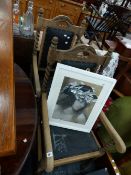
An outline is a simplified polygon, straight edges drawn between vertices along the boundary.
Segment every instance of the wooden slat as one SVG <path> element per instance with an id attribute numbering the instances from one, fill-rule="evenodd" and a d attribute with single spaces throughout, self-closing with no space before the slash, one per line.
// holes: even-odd
<path id="1" fill-rule="evenodd" d="M 0 156 L 4 156 L 15 153 L 15 137 L 16 139 L 15 130 L 15 120 L 14 91 L 14 86 L 13 65 L 13 42 L 12 21 L 12 1 L 8 0 L 0 0 Z"/>

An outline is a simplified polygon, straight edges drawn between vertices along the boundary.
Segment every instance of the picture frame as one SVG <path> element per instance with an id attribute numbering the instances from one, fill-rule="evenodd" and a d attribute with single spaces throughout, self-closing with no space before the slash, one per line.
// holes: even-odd
<path id="1" fill-rule="evenodd" d="M 54 126 L 66 128 L 84 132 L 90 132 L 104 105 L 110 94 L 116 82 L 116 80 L 108 77 L 80 69 L 69 66 L 63 64 L 57 63 L 57 66 L 54 75 L 48 98 L 47 103 L 48 106 L 49 124 Z"/>

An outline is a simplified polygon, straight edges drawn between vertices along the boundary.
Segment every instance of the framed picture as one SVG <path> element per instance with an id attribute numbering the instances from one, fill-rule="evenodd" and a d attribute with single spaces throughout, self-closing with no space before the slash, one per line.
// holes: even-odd
<path id="1" fill-rule="evenodd" d="M 58 63 L 56 69 L 52 83 L 48 98 L 48 103 L 47 101 L 48 106 L 49 120 L 50 125 L 76 130 L 86 132 L 90 132 L 105 103 L 111 92 L 116 82 L 116 80 L 112 78 L 107 77 L 94 73 L 76 68 Z"/>

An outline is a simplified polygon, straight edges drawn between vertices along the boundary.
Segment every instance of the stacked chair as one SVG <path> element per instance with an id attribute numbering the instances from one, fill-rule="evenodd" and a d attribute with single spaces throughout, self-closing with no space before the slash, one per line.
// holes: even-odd
<path id="1" fill-rule="evenodd" d="M 88 23 L 88 27 L 86 32 L 88 36 L 89 40 L 89 44 L 92 40 L 95 40 L 99 48 L 99 49 L 103 49 L 103 46 L 108 33 L 108 38 L 109 38 L 115 35 L 113 34 L 116 33 L 117 28 L 115 27 L 119 25 L 120 20 L 116 13 L 110 7 L 110 9 L 106 15 L 102 17 L 99 13 L 99 12 L 93 4 L 91 4 L 91 6 L 89 8 L 90 11 L 90 15 L 86 17 L 87 23 Z"/>
<path id="2" fill-rule="evenodd" d="M 43 15 L 40 10 L 38 18 L 38 25 L 33 55 L 33 70 L 34 80 L 36 95 L 39 101 L 39 105 L 41 112 L 41 117 L 38 124 L 38 160 L 39 158 L 38 172 L 44 171 L 49 172 L 53 171 L 54 167 L 56 167 L 71 163 L 89 159 L 96 158 L 102 156 L 105 152 L 105 148 L 98 141 L 93 131 L 89 133 L 83 133 L 83 132 L 66 129 L 49 125 L 49 122 L 47 106 L 48 90 L 49 82 L 52 78 L 56 63 L 58 62 L 72 66 L 77 65 L 78 68 L 86 69 L 90 68 L 90 70 L 97 73 L 107 66 L 111 58 L 110 51 L 104 56 L 98 56 L 93 48 L 77 42 L 76 37 L 73 43 L 70 47 L 65 49 L 63 48 L 60 49 L 61 43 L 61 38 L 57 34 L 52 37 L 50 42 L 48 51 L 46 55 L 46 61 L 44 57 L 43 72 L 43 77 L 41 83 L 39 76 L 40 68 L 42 68 L 42 54 L 45 50 L 44 49 L 44 44 L 48 41 L 46 37 L 46 30 L 49 29 L 44 27 L 48 22 L 49 27 L 58 30 L 58 25 L 60 30 L 65 30 L 69 32 L 73 32 L 77 37 L 77 40 L 81 38 L 77 36 L 81 36 L 84 33 L 85 27 L 79 26 L 74 26 L 67 17 L 61 16 L 62 22 L 56 17 L 51 21 L 51 20 L 44 19 Z M 111 137 L 115 145 L 117 151 L 123 153 L 126 149 L 124 142 L 108 120 L 102 111 L 99 117 L 100 118 L 108 133 Z M 68 150 L 56 148 L 54 143 L 55 141 L 53 136 L 58 135 L 60 139 L 65 134 L 68 136 L 66 145 L 69 145 L 67 149 Z M 37 57 L 38 38 L 40 30 L 44 29 L 39 57 Z M 79 57 L 79 53 L 82 53 L 83 56 Z M 67 19 L 66 23 L 63 19 Z M 78 44 L 73 44 L 74 42 Z"/>

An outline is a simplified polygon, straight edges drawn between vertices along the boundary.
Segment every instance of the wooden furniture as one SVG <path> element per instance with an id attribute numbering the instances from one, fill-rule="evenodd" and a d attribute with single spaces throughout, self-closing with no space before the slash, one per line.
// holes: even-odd
<path id="1" fill-rule="evenodd" d="M 69 16 L 74 24 L 77 24 L 82 8 L 82 4 L 80 3 L 78 3 L 72 0 L 41 0 L 34 0 L 34 22 L 36 25 L 37 19 L 39 8 L 43 8 L 44 10 L 44 17 L 50 19 L 58 15 L 64 15 Z M 20 3 L 20 7 L 21 15 L 26 12 L 27 8 L 28 0 L 21 0 Z"/>
<path id="2" fill-rule="evenodd" d="M 29 38 L 24 37 L 21 35 L 14 35 L 13 40 L 14 38 L 14 62 L 20 66 L 28 76 L 29 78 L 30 76 L 31 70 L 32 60 L 32 56 L 34 43 L 35 37 L 33 36 L 27 37 Z"/>
<path id="3" fill-rule="evenodd" d="M 89 17 L 88 15 L 86 18 L 88 23 L 87 33 L 86 31 L 88 38 L 89 36 L 89 44 L 94 38 L 99 48 L 102 49 L 105 41 L 106 35 L 107 34 L 109 34 L 111 36 L 115 29 L 116 25 L 120 24 L 119 23 L 119 19 L 114 11 L 110 10 L 108 15 L 104 17 L 101 17 L 98 11 L 93 4 L 92 6 L 91 4 L 90 9 L 91 13 Z M 101 44 L 99 43 L 100 41 L 101 43 Z"/>
<path id="4" fill-rule="evenodd" d="M 115 88 L 125 95 L 127 96 L 131 96 L 131 89 L 130 91 L 131 87 L 131 59 L 129 58 L 124 57 L 120 56 L 120 59 L 118 68 L 116 76 L 117 82 L 116 86 Z"/>
<path id="5" fill-rule="evenodd" d="M 68 1 L 62 1 L 64 2 L 58 1 L 60 2 L 57 2 L 55 11 L 54 16 L 56 16 L 60 14 L 62 14 L 70 17 L 70 18 L 74 24 L 77 24 L 82 8 L 82 5 L 74 2 Z"/>
<path id="6" fill-rule="evenodd" d="M 131 86 L 131 40 L 125 37 L 116 37 L 115 40 L 117 44 L 115 50 L 117 52 L 120 54 L 120 58 L 119 65 L 117 70 L 116 77 L 117 81 L 116 88 L 118 90 L 125 95 L 130 96 L 131 94 L 131 90 L 130 92 Z"/>
<path id="7" fill-rule="evenodd" d="M 120 20 L 119 25 L 116 26 L 116 30 L 117 34 L 118 32 L 122 34 L 122 36 L 125 36 L 128 31 L 130 30 L 131 22 L 131 10 L 127 8 L 121 6 L 115 5 L 110 5 L 111 10 L 115 12 L 117 16 Z M 112 40 L 114 38 L 113 36 Z"/>
<path id="8" fill-rule="evenodd" d="M 44 73 L 45 69 L 45 68 L 47 65 L 47 57 L 50 44 L 53 37 L 56 36 L 59 38 L 59 42 L 58 47 L 60 49 L 64 49 L 64 50 L 68 49 L 78 42 L 80 42 L 80 39 L 83 34 L 84 34 L 86 23 L 83 19 L 81 26 L 75 26 L 71 21 L 69 17 L 62 15 L 56 16 L 55 18 L 51 19 L 47 19 L 43 17 L 43 12 L 41 8 L 38 15 L 38 19 L 37 30 L 35 39 L 34 50 L 34 55 L 38 54 L 37 53 L 38 43 L 39 41 L 40 31 L 43 31 L 43 34 L 41 43 L 41 47 L 38 60 L 39 70 L 40 71 Z M 37 94 L 39 97 L 39 91 L 38 89 Z"/>
<path id="9" fill-rule="evenodd" d="M 128 5 L 131 1 L 131 0 L 123 0 L 122 4 L 120 5 L 125 7 L 129 6 Z"/>
<path id="10" fill-rule="evenodd" d="M 70 49 L 66 50 L 61 50 L 57 49 L 58 39 L 57 37 L 53 37 L 52 43 L 49 49 L 47 66 L 45 72 L 44 80 L 42 88 L 42 91 L 41 89 L 39 81 L 38 68 L 36 55 L 34 55 L 33 60 L 33 66 L 34 78 L 37 91 L 39 89 L 41 93 L 41 97 L 42 115 L 42 121 L 40 125 L 38 126 L 42 128 L 42 134 L 39 135 L 40 140 L 43 140 L 39 143 L 43 143 L 41 149 L 44 149 L 45 157 L 40 157 L 40 164 L 38 168 L 38 171 L 43 171 L 44 169 L 48 172 L 52 171 L 54 167 L 55 166 L 59 166 L 61 165 L 70 163 L 101 156 L 105 152 L 101 151 L 103 150 L 100 146 L 93 133 L 83 133 L 76 131 L 61 128 L 57 127 L 50 127 L 48 122 L 47 99 L 47 85 L 48 81 L 50 78 L 50 72 L 53 65 L 55 63 L 58 61 L 68 60 L 73 61 L 78 61 L 88 63 L 96 63 L 96 68 L 97 68 L 101 65 L 103 65 L 103 67 L 107 65 L 110 59 L 110 54 L 105 56 L 98 56 L 95 51 L 92 47 L 81 44 Z M 56 154 L 57 150 L 58 149 L 53 147 L 54 143 L 51 143 L 55 140 L 51 139 L 51 135 L 55 134 L 57 135 L 58 134 L 61 138 L 63 133 L 67 133 L 72 137 L 71 141 L 77 135 L 77 139 L 74 140 L 78 143 L 74 143 L 79 145 L 79 139 L 83 142 L 85 137 L 87 139 L 84 143 L 83 146 L 87 147 L 85 152 L 81 152 L 85 148 L 77 149 L 76 147 L 75 153 L 70 152 L 70 148 L 66 153 L 65 157 L 62 157 L 63 153 L 61 151 L 60 156 L 60 157 Z M 120 152 L 124 152 L 126 148 L 123 142 L 115 130 L 109 122 L 103 112 L 102 112 L 100 116 L 102 122 L 111 136 L 114 141 L 118 151 Z M 71 149 L 75 149 L 73 145 Z M 81 53 L 81 56 L 79 56 L 79 53 Z M 96 72 L 99 69 L 95 69 Z M 82 140 L 81 140 L 82 136 L 83 138 Z M 71 142 L 70 143 L 67 144 L 71 144 Z"/>
<path id="11" fill-rule="evenodd" d="M 121 56 L 129 58 L 131 57 L 131 39 L 129 39 L 125 37 L 118 36 L 114 38 L 116 39 L 115 40 L 117 44 L 115 49 L 116 53 L 117 51 Z"/>
<path id="12" fill-rule="evenodd" d="M 37 21 L 37 17 L 39 9 L 39 8 L 43 8 L 45 13 L 44 17 L 49 19 L 54 17 L 58 15 L 65 15 L 70 17 L 74 24 L 79 24 L 80 22 L 81 15 L 86 15 L 84 14 L 88 12 L 84 12 L 83 14 L 82 10 L 83 4 L 82 6 L 82 1 L 72 0 L 39 0 L 34 0 L 34 10 L 33 8 L 34 16 L 34 22 L 36 25 Z M 20 14 L 22 15 L 26 12 L 27 8 L 27 5 L 29 0 L 20 0 Z M 92 4 L 99 7 L 101 2 L 102 1 L 94 0 L 88 0 L 87 3 L 88 7 L 89 6 Z M 131 0 L 128 0 L 129 1 Z M 82 14 L 81 13 L 82 11 Z"/>
<path id="13" fill-rule="evenodd" d="M 58 49 L 57 51 L 58 46 L 57 48 L 58 40 L 60 40 L 56 37 L 53 37 L 52 43 L 49 49 L 49 51 L 47 61 L 47 67 L 46 67 L 44 79 L 42 88 L 44 91 L 47 87 L 47 83 L 50 76 L 50 70 L 51 70 L 53 65 L 57 62 L 61 62 L 65 60 L 72 61 L 90 63 L 95 63 L 96 65 L 95 69 L 94 70 L 93 68 L 94 72 L 98 72 L 100 70 L 100 66 L 102 66 L 104 69 L 107 66 L 111 58 L 109 54 L 109 57 L 108 55 L 104 56 L 100 56 L 96 55 L 96 54 L 95 50 L 91 47 L 90 46 L 86 47 L 86 45 L 82 44 L 79 45 L 79 44 L 72 48 L 67 50 L 62 50 Z M 82 51 L 83 55 L 79 56 L 80 51 L 81 53 Z M 87 67 L 88 69 L 88 66 Z"/>
<path id="14" fill-rule="evenodd" d="M 110 50 L 114 51 L 117 45 L 117 43 L 111 40 L 105 40 L 105 47 L 108 49 L 112 49 Z"/>
<path id="15" fill-rule="evenodd" d="M 15 89 L 15 97 L 16 125 L 16 151 L 14 155 L 3 157 L 0 158 L 0 174 L 5 175 L 16 175 L 20 174 L 21 170 L 23 167 L 29 155 L 34 144 L 35 134 L 36 134 L 37 122 L 37 118 L 36 103 L 34 93 L 31 82 L 23 71 L 18 65 L 15 65 L 14 68 Z"/>
<path id="16" fill-rule="evenodd" d="M 130 92 L 131 86 L 131 57 L 130 59 L 131 53 L 131 40 L 121 36 L 117 36 L 115 39 L 115 41 L 112 41 L 106 40 L 106 45 L 108 49 L 111 48 L 115 51 L 119 53 L 120 55 L 119 65 L 118 66 L 116 72 L 115 78 L 117 79 L 117 83 L 115 88 L 125 95 L 130 96 L 131 94 L 131 90 Z"/>
<path id="17" fill-rule="evenodd" d="M 7 3 L 6 1 L 2 0 L 0 2 L 0 11 L 1 15 L 0 20 L 0 157 L 5 156 L 12 154 L 14 154 L 16 150 L 16 136 L 15 109 L 14 88 L 13 64 L 13 44 L 12 21 L 12 17 L 11 19 L 12 13 L 12 3 L 11 1 Z"/>

